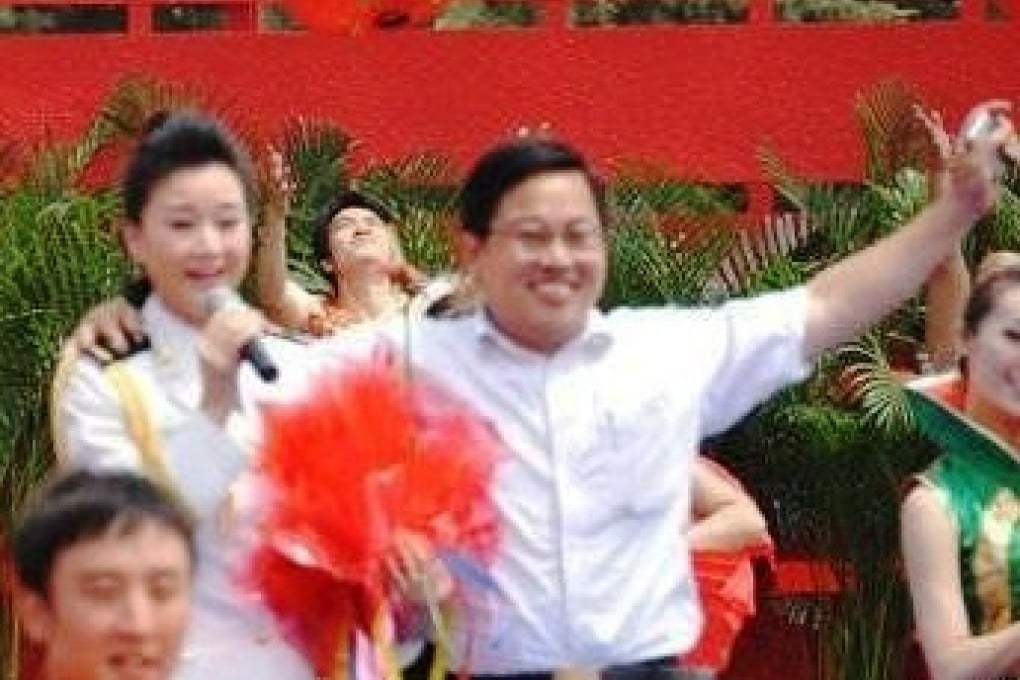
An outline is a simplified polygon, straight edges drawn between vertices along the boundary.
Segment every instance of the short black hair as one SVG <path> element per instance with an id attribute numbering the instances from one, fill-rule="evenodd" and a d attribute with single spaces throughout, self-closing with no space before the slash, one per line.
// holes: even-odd
<path id="1" fill-rule="evenodd" d="M 332 258 L 329 245 L 330 231 L 330 225 L 337 214 L 343 210 L 354 207 L 366 209 L 374 213 L 385 223 L 390 224 L 394 223 L 394 215 L 382 203 L 359 191 L 351 189 L 342 192 L 335 196 L 321 213 L 317 217 L 312 227 L 313 251 L 318 262 L 328 261 Z"/>
<path id="2" fill-rule="evenodd" d="M 193 566 L 196 560 L 193 520 L 188 510 L 153 482 L 136 473 L 128 471 L 111 471 L 97 472 L 79 469 L 60 475 L 42 488 L 32 504 L 27 508 L 14 532 L 13 549 L 16 573 L 21 584 L 27 589 L 43 597 L 47 597 L 53 566 L 60 553 L 71 546 L 100 537 L 113 529 L 129 533 L 144 523 L 151 522 L 172 530 L 186 543 Z"/>
<path id="3" fill-rule="evenodd" d="M 563 142 L 539 137 L 524 137 L 497 146 L 486 153 L 476 162 L 465 181 L 461 194 L 461 229 L 485 239 L 490 233 L 492 219 L 500 201 L 506 193 L 530 178 L 540 174 L 565 171 L 576 171 L 583 174 L 594 197 L 601 222 L 605 225 L 607 221 L 607 211 L 604 184 L 592 167 L 580 152 Z"/>
<path id="4" fill-rule="evenodd" d="M 145 126 L 146 130 L 125 170 L 121 187 L 125 217 L 132 222 L 138 222 L 156 184 L 178 170 L 185 168 L 195 168 L 214 163 L 221 163 L 236 173 L 243 186 L 248 210 L 253 215 L 257 199 L 257 194 L 254 170 L 247 152 L 237 139 L 217 120 L 195 112 L 159 112 L 151 117 Z"/>

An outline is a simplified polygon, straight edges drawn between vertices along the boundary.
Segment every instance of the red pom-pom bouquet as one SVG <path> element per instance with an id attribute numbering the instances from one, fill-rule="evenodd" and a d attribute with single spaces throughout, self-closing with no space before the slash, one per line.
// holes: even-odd
<path id="1" fill-rule="evenodd" d="M 380 622 L 391 622 L 407 604 L 394 577 L 393 565 L 400 559 L 402 537 L 412 536 L 428 545 L 432 554 L 484 566 L 494 554 L 498 538 L 496 516 L 487 491 L 502 450 L 493 429 L 454 397 L 421 378 L 409 379 L 389 362 L 375 359 L 322 377 L 302 402 L 266 409 L 265 436 L 258 469 L 269 496 L 249 577 L 288 634 L 307 653 L 320 675 L 343 676 L 353 635 L 367 635 L 377 646 L 392 643 Z"/>

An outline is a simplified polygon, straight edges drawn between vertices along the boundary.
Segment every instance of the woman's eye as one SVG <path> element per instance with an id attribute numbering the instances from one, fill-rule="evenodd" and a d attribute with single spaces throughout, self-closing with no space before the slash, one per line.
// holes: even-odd
<path id="1" fill-rule="evenodd" d="M 1011 342 L 1020 342 L 1020 330 L 1004 330 L 1004 337 Z"/>

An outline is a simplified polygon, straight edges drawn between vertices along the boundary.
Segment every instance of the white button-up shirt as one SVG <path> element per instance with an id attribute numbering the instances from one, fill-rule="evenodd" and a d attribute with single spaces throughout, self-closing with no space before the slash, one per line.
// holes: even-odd
<path id="1" fill-rule="evenodd" d="M 593 310 L 584 333 L 549 357 L 528 351 L 501 334 L 483 312 L 457 319 L 431 319 L 387 330 L 388 340 L 403 349 L 418 371 L 428 374 L 468 402 L 494 425 L 510 453 L 498 470 L 493 491 L 503 528 L 502 544 L 491 574 L 498 590 L 465 588 L 455 616 L 454 665 L 475 673 L 500 674 L 578 666 L 597 667 L 667 656 L 690 649 L 700 633 L 701 617 L 684 536 L 689 516 L 691 463 L 703 437 L 723 431 L 778 388 L 804 377 L 809 368 L 802 351 L 806 319 L 806 290 L 798 289 L 706 309 L 621 309 L 604 315 Z M 360 351 L 357 340 L 342 336 L 325 341 L 314 351 L 328 363 Z M 306 368 L 311 360 L 302 355 L 292 359 Z"/>

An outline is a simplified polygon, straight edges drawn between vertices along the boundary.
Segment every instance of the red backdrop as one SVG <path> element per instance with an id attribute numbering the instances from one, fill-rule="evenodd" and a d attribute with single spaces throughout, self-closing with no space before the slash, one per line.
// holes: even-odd
<path id="1" fill-rule="evenodd" d="M 567 29 L 554 19 L 534 29 L 445 32 L 402 30 L 367 32 L 357 36 L 260 33 L 242 20 L 235 31 L 173 34 L 147 32 L 145 21 L 134 18 L 128 35 L 0 37 L 0 134 L 34 139 L 48 129 L 60 137 L 80 130 L 113 83 L 125 73 L 147 74 L 198 86 L 269 132 L 290 116 L 332 118 L 362 141 L 363 158 L 390 158 L 427 149 L 443 150 L 462 165 L 510 129 L 546 123 L 604 163 L 622 157 L 661 160 L 684 172 L 719 182 L 756 182 L 762 178 L 754 152 L 769 142 L 799 171 L 821 178 L 851 180 L 862 174 L 861 144 L 852 113 L 856 95 L 880 81 L 894 77 L 911 84 L 953 124 L 972 102 L 993 96 L 1016 99 L 1020 89 L 1020 34 L 1014 21 L 984 22 L 980 3 L 965 4 L 963 20 L 892 25 L 796 24 L 772 21 L 761 0 L 754 0 L 751 22 L 739 25 Z"/>
<path id="2" fill-rule="evenodd" d="M 36 140 L 48 132 L 59 138 L 80 132 L 112 85 L 125 74 L 140 74 L 196 86 L 255 128 L 272 134 L 283 120 L 299 115 L 333 120 L 361 140 L 361 158 L 392 158 L 425 150 L 443 151 L 463 167 L 485 146 L 519 127 L 547 124 L 606 165 L 622 157 L 661 161 L 686 174 L 710 181 L 749 183 L 756 210 L 768 208 L 755 151 L 769 143 L 800 172 L 822 179 L 853 180 L 862 176 L 862 147 L 852 111 L 857 94 L 881 81 L 896 78 L 910 84 L 953 125 L 972 102 L 995 96 L 1020 102 L 1020 32 L 1015 21 L 986 22 L 983 0 L 963 0 L 961 20 L 894 25 L 798 24 L 774 22 L 767 0 L 753 0 L 748 24 L 568 30 L 561 1 L 546 0 L 546 24 L 532 29 L 432 33 L 414 30 L 370 31 L 354 36 L 258 32 L 257 3 L 231 0 L 230 31 L 165 35 L 151 31 L 151 1 L 106 2 L 130 6 L 129 27 L 125 35 L 0 36 L 0 136 Z M 813 677 L 809 627 L 792 627 L 767 612 L 740 644 L 732 677 L 747 680 L 783 675 L 791 680 Z M 84 4 L 82 0 L 30 0 L 21 4 Z"/>

